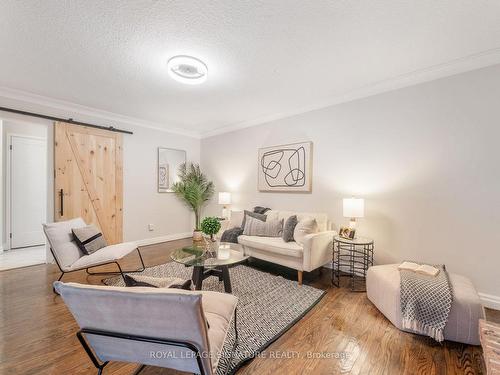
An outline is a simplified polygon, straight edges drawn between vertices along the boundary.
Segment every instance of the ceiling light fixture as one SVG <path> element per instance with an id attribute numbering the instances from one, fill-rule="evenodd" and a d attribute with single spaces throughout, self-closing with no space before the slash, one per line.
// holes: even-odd
<path id="1" fill-rule="evenodd" d="M 208 68 L 204 62 L 192 56 L 178 55 L 169 59 L 167 65 L 169 75 L 176 81 L 186 84 L 200 84 L 206 81 L 208 73 Z"/>

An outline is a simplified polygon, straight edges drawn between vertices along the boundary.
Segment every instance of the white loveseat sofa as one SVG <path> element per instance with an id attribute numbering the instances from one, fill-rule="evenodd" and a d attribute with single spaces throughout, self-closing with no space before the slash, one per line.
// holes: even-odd
<path id="1" fill-rule="evenodd" d="M 281 211 L 271 210 L 266 213 L 268 219 L 284 219 L 284 223 L 291 215 L 297 215 L 298 221 L 307 218 L 315 218 L 318 225 L 319 232 L 307 235 L 302 245 L 294 241 L 285 243 L 281 237 L 263 237 L 242 235 L 238 237 L 238 243 L 243 246 L 244 251 L 246 255 L 291 268 L 298 271 L 298 282 L 302 285 L 302 279 L 303 271 L 310 272 L 324 265 L 332 260 L 332 245 L 333 237 L 337 232 L 329 230 L 329 224 L 327 215 L 323 213 L 307 213 L 288 211 Z M 241 226 L 241 222 L 243 218 L 243 212 L 233 211 L 229 225 L 230 228 L 237 226 Z"/>

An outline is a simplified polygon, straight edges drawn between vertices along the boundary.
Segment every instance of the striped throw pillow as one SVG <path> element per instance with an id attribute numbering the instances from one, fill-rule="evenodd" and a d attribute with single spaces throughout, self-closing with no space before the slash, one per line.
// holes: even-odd
<path id="1" fill-rule="evenodd" d="M 283 232 L 283 219 L 279 220 L 278 219 L 266 221 L 265 222 L 251 217 L 247 215 L 245 226 L 243 233 L 245 235 L 251 236 L 274 237 L 281 237 Z"/>
<path id="2" fill-rule="evenodd" d="M 90 255 L 98 250 L 107 246 L 107 244 L 102 234 L 94 225 L 90 225 L 85 227 L 79 228 L 73 228 L 72 231 L 74 239 L 77 245 L 85 255 Z"/>

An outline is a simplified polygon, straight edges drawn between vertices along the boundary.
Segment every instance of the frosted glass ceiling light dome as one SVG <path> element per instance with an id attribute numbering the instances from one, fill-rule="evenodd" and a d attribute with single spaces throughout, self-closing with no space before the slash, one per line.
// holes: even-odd
<path id="1" fill-rule="evenodd" d="M 186 84 L 200 84 L 206 81 L 208 73 L 208 68 L 204 62 L 192 56 L 178 55 L 169 59 L 167 65 L 169 75 L 176 81 Z"/>

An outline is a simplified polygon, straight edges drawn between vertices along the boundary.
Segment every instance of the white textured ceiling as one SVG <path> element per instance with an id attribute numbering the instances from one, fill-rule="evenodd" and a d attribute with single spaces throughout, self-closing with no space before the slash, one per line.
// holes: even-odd
<path id="1" fill-rule="evenodd" d="M 166 128 L 175 127 L 201 134 L 208 134 L 237 125 L 257 123 L 261 119 L 275 118 L 320 105 L 361 89 L 438 66 L 437 76 L 449 74 L 449 70 L 440 68 L 450 62 L 458 62 L 492 53 L 498 59 L 500 43 L 500 1 L 464 0 L 367 0 L 363 1 L 283 0 L 225 1 L 191 0 L 177 1 L 127 0 L 117 1 L 1 0 L 0 5 L 0 86 L 11 88 L 158 123 Z M 167 58 L 178 54 L 193 55 L 205 61 L 209 69 L 208 82 L 198 86 L 183 85 L 169 78 L 166 69 Z"/>

